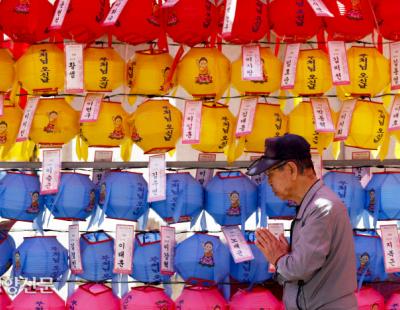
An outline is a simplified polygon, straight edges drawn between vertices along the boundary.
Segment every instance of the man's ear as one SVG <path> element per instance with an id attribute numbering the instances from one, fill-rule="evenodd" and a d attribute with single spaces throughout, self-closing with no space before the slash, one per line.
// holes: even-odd
<path id="1" fill-rule="evenodd" d="M 295 163 L 291 161 L 289 161 L 288 164 L 287 164 L 290 170 L 290 174 L 291 172 L 292 179 L 296 177 L 297 177 L 298 173 L 298 171 L 297 167 Z"/>

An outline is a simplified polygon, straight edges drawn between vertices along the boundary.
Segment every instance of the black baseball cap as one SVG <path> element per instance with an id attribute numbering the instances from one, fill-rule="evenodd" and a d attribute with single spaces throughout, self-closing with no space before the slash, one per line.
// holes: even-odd
<path id="1" fill-rule="evenodd" d="M 265 139 L 265 152 L 263 156 L 251 163 L 247 170 L 246 174 L 251 176 L 259 174 L 282 162 L 290 160 L 302 159 L 311 158 L 310 148 L 310 144 L 301 136 L 294 134 L 287 134 L 278 137 L 270 138 Z"/>

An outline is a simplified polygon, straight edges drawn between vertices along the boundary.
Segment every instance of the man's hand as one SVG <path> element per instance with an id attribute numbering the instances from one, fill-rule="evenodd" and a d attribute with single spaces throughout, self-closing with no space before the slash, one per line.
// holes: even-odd
<path id="1" fill-rule="evenodd" d="M 0 231 L 5 232 L 6 232 L 10 231 L 12 227 L 17 221 L 15 220 L 6 220 L 8 221 L 4 221 L 0 222 Z"/>
<path id="2" fill-rule="evenodd" d="M 258 228 L 256 231 L 256 240 L 255 245 L 258 247 L 269 262 L 275 265 L 279 258 L 289 253 L 289 245 L 286 239 L 283 234 L 280 235 L 278 240 L 267 228 Z"/>

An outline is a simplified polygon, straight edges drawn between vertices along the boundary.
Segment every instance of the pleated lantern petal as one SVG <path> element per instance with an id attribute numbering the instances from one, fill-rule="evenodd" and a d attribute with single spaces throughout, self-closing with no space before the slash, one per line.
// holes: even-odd
<path id="1" fill-rule="evenodd" d="M 376 220 L 391 220 L 400 219 L 400 211 L 398 207 L 398 202 L 400 198 L 399 188 L 400 182 L 400 173 L 392 172 L 386 173 L 374 173 L 370 181 L 365 188 L 365 208 L 374 215 Z"/>
<path id="2" fill-rule="evenodd" d="M 195 97 L 221 97 L 229 85 L 230 73 L 230 63 L 227 57 L 215 48 L 207 48 L 193 47 L 184 55 L 179 64 L 177 74 L 178 84 L 184 88 L 188 93 Z"/>
<path id="3" fill-rule="evenodd" d="M 303 136 L 307 141 L 310 145 L 312 149 L 316 149 L 320 151 L 327 148 L 333 140 L 334 136 L 334 133 L 318 132 L 315 129 L 313 112 L 311 102 L 303 101 L 298 105 L 289 113 L 288 118 L 288 129 L 289 133 L 296 134 Z M 333 121 L 335 121 L 335 115 L 331 111 L 332 115 Z"/>
<path id="4" fill-rule="evenodd" d="M 51 195 L 47 195 L 45 199 L 47 207 L 56 219 L 71 220 L 77 221 L 82 220 L 86 220 L 94 211 L 97 203 L 95 187 L 94 183 L 90 180 L 88 175 L 76 173 L 62 173 L 61 176 L 58 193 Z"/>
<path id="5" fill-rule="evenodd" d="M 369 233 L 363 232 L 363 234 L 357 234 L 353 237 L 355 246 L 356 261 L 357 275 L 357 280 L 363 279 L 363 281 L 367 282 L 380 281 L 384 281 L 387 277 L 384 266 L 384 261 L 381 238 L 375 233 Z"/>
<path id="6" fill-rule="evenodd" d="M 15 250 L 13 260 L 13 269 L 16 276 L 21 276 L 29 279 L 50 278 L 54 281 L 60 281 L 68 270 L 68 252 L 54 236 L 38 236 L 36 237 L 24 237 L 23 243 Z"/>
<path id="7" fill-rule="evenodd" d="M 197 218 L 203 208 L 203 188 L 201 184 L 188 173 L 170 173 L 165 177 L 167 178 L 166 189 L 166 200 L 151 202 L 151 208 L 168 223 L 183 222 L 190 221 Z"/>
<path id="8" fill-rule="evenodd" d="M 398 291 L 397 291 L 393 293 L 386 302 L 386 309 L 393 310 L 394 310 L 399 307 L 400 303 L 400 292 Z"/>
<path id="9" fill-rule="evenodd" d="M 126 220 L 135 221 L 140 217 L 148 210 L 147 195 L 147 183 L 141 174 L 121 171 L 111 171 L 106 177 L 104 182 L 100 184 L 99 195 L 99 203 L 102 207 L 107 217 Z"/>
<path id="10" fill-rule="evenodd" d="M 140 309 L 157 310 L 161 309 L 164 310 L 175 310 L 175 304 L 169 296 L 165 292 L 162 288 L 151 286 L 141 286 L 137 287 L 132 287 L 130 292 L 124 295 L 121 301 L 121 308 L 125 310 L 133 310 Z"/>
<path id="11" fill-rule="evenodd" d="M 267 10 L 267 4 L 265 1 L 257 0 L 238 0 L 236 4 L 236 10 L 231 33 L 228 35 L 223 35 L 224 40 L 238 44 L 246 44 L 252 42 L 256 42 L 262 39 L 266 34 L 269 29 L 268 15 Z"/>
<path id="12" fill-rule="evenodd" d="M 80 286 L 67 300 L 67 309 L 81 310 L 94 309 L 120 310 L 120 301 L 118 297 L 113 294 L 112 289 L 105 285 L 96 283 L 87 283 Z"/>
<path id="13" fill-rule="evenodd" d="M 80 240 L 80 245 L 82 264 L 83 273 L 78 274 L 77 276 L 88 281 L 95 282 L 100 282 L 112 279 L 114 262 L 114 239 L 106 233 L 102 231 L 98 231 L 96 232 L 89 232 L 81 235 Z"/>
<path id="14" fill-rule="evenodd" d="M 204 102 L 202 108 L 200 139 L 200 143 L 191 145 L 192 148 L 201 152 L 223 153 L 227 146 L 232 144 L 234 140 L 233 133 L 236 122 L 235 118 L 227 106 L 218 103 Z"/>
<path id="15" fill-rule="evenodd" d="M 259 102 L 256 107 L 252 132 L 245 137 L 245 151 L 250 152 L 263 153 L 265 149 L 265 139 L 284 135 L 287 131 L 287 124 L 288 120 L 286 115 L 282 113 L 280 106 L 272 104 L 264 103 Z"/>
<path id="16" fill-rule="evenodd" d="M 15 143 L 15 142 L 19 129 L 23 114 L 20 108 L 15 106 L 4 106 L 3 114 L 0 118 L 0 151 L 1 149 L 0 157 L 4 158 L 10 150 Z"/>
<path id="17" fill-rule="evenodd" d="M 382 145 L 387 137 L 387 125 L 389 120 L 389 116 L 382 103 L 360 100 L 358 100 L 354 109 L 348 137 L 345 141 L 345 145 L 359 148 L 375 150 Z"/>
<path id="18" fill-rule="evenodd" d="M 64 53 L 61 49 L 54 44 L 47 43 L 45 44 L 32 45 L 28 49 L 16 63 L 15 67 L 16 71 L 16 78 L 29 93 L 42 94 L 50 93 L 52 94 L 60 92 L 64 87 L 65 58 Z"/>
<path id="19" fill-rule="evenodd" d="M 38 103 L 32 123 L 29 135 L 30 139 L 40 146 L 45 147 L 60 147 L 64 144 L 66 144 L 74 138 L 79 132 L 79 112 L 75 111 L 65 100 L 64 98 L 55 98 L 53 99 L 40 99 Z"/>
<path id="20" fill-rule="evenodd" d="M 185 286 L 180 295 L 175 302 L 176 309 L 187 310 L 194 310 L 211 309 L 215 310 L 220 309 L 228 309 L 228 304 L 223 297 L 216 287 L 209 287 L 189 286 Z"/>
<path id="21" fill-rule="evenodd" d="M 238 171 L 234 171 L 230 172 L 218 172 L 207 184 L 205 188 L 205 209 L 214 219 L 219 225 L 239 225 L 244 223 L 256 209 L 257 205 L 257 186 L 245 175 Z"/>
<path id="22" fill-rule="evenodd" d="M 259 309 L 282 310 L 284 309 L 283 304 L 268 290 L 264 288 L 260 287 L 255 287 L 250 290 L 240 290 L 235 293 L 232 297 L 229 304 L 231 310 Z"/>
<path id="23" fill-rule="evenodd" d="M 172 7 L 164 9 L 166 21 L 166 29 L 167 33 L 175 42 L 185 44 L 191 46 L 204 42 L 208 42 L 210 37 L 216 30 L 218 19 L 218 10 L 211 0 L 180 0 Z"/>
<path id="24" fill-rule="evenodd" d="M 20 42 L 36 43 L 43 40 L 47 39 L 51 33 L 48 28 L 50 26 L 53 16 L 54 7 L 48 0 L 36 0 L 32 1 L 26 0 L 5 0 L 0 3 L 0 20 L 2 20 L 2 24 L 3 30 L 13 41 Z"/>
<path id="25" fill-rule="evenodd" d="M 232 63 L 231 79 L 233 87 L 234 87 L 241 93 L 252 95 L 263 95 L 271 93 L 279 89 L 281 80 L 282 68 L 282 63 L 272 52 L 270 48 L 266 48 L 262 47 L 260 50 L 260 55 L 262 64 L 263 76 L 263 81 L 258 81 L 242 80 L 242 67 L 243 61 L 242 56 L 237 60 Z"/>
<path id="26" fill-rule="evenodd" d="M 318 49 L 312 49 L 308 50 L 300 50 L 297 66 L 296 77 L 294 88 L 290 90 L 294 94 L 300 96 L 304 96 L 321 95 L 330 90 L 332 86 L 332 83 L 330 67 L 328 55 L 324 52 Z"/>
<path id="27" fill-rule="evenodd" d="M 272 28 L 279 38 L 287 42 L 304 42 L 316 35 L 323 26 L 321 17 L 316 16 L 313 10 L 307 0 L 276 0 L 271 2 L 269 8 L 270 20 Z"/>
<path id="28" fill-rule="evenodd" d="M 0 286 L 0 308 L 3 309 L 8 309 L 12 302 L 11 298 L 9 297 L 6 291 L 3 287 Z"/>
<path id="29" fill-rule="evenodd" d="M 0 48 L 0 65 L 1 63 L 0 70 L 0 93 L 5 92 L 6 92 L 12 88 L 12 86 L 14 79 L 15 75 L 14 66 L 14 61 L 12 55 L 7 48 Z"/>
<path id="30" fill-rule="evenodd" d="M 339 96 L 374 96 L 379 93 L 389 84 L 390 78 L 390 66 L 389 62 L 376 48 L 370 47 L 359 47 L 354 46 L 347 50 L 348 64 L 351 84 L 347 85 L 336 86 L 337 92 Z"/>
<path id="31" fill-rule="evenodd" d="M 7 271 L 12 264 L 13 253 L 14 253 L 16 247 L 15 244 L 14 240 L 11 235 L 3 231 L 0 231 L 0 253 L 3 253 L 0 257 L 0 276 L 7 272 Z M 1 295 L 2 289 L 0 286 L 0 306 L 2 305 L 1 302 Z M 0 307 L 2 310 L 3 308 Z"/>
<path id="32" fill-rule="evenodd" d="M 111 31 L 120 41 L 135 45 L 151 41 L 155 39 L 160 35 L 163 24 L 163 20 L 161 6 L 157 1 L 149 0 L 132 0 L 128 1 L 114 26 L 112 26 Z"/>
<path id="33" fill-rule="evenodd" d="M 375 23 L 374 14 L 370 0 L 326 0 L 325 3 L 327 7 L 334 16 L 334 18 L 328 17 L 324 18 L 325 27 L 330 40 L 353 41 L 359 40 L 374 31 Z"/>
<path id="34" fill-rule="evenodd" d="M 8 172 L 6 176 L 0 181 L 0 216 L 4 218 L 12 219 L 31 222 L 37 217 L 44 208 L 43 197 L 39 194 L 40 190 L 40 186 L 39 179 L 37 175 L 12 172 Z"/>
<path id="35" fill-rule="evenodd" d="M 188 283 L 190 283 L 205 286 L 209 286 L 223 281 L 229 272 L 229 251 L 225 245 L 220 240 L 217 236 L 213 236 L 201 233 L 196 233 L 178 244 L 175 249 L 175 271 Z"/>
<path id="36" fill-rule="evenodd" d="M 385 39 L 389 40 L 398 41 L 400 38 L 400 26 L 398 22 L 400 18 L 400 7 L 396 4 L 398 4 L 396 0 L 379 0 L 376 5 L 375 12 L 377 20 L 379 27 L 379 32 Z"/>
<path id="37" fill-rule="evenodd" d="M 356 227 L 361 217 L 364 208 L 365 202 L 365 192 L 359 180 L 356 175 L 352 172 L 332 171 L 328 171 L 323 177 L 324 182 L 332 191 L 336 193 L 339 198 L 340 198 L 346 207 L 353 227 Z"/>
<path id="38" fill-rule="evenodd" d="M 255 244 L 255 235 L 254 231 L 246 231 L 245 238 L 254 256 L 254 259 L 240 263 L 235 263 L 232 256 L 230 258 L 230 274 L 233 279 L 241 283 L 249 283 L 253 284 L 257 283 L 261 283 L 268 280 L 272 278 L 272 273 L 268 272 L 269 263 L 265 257 Z"/>
<path id="39" fill-rule="evenodd" d="M 133 266 L 131 275 L 135 280 L 146 283 L 152 283 L 169 282 L 170 276 L 161 274 L 161 237 L 159 232 L 145 232 L 136 235 L 135 239 L 133 257 Z"/>
<path id="40" fill-rule="evenodd" d="M 17 310 L 35 309 L 58 310 L 65 310 L 65 301 L 52 289 L 48 287 L 32 286 L 31 287 L 27 287 L 22 290 L 13 301 L 10 309 Z M 1 309 L 6 309 L 5 307 Z"/>
<path id="41" fill-rule="evenodd" d="M 132 59 L 127 63 L 127 79 L 131 94 L 154 95 L 162 95 L 168 93 L 168 91 L 176 85 L 176 74 L 169 83 L 168 87 L 166 87 L 166 83 L 168 83 L 168 77 L 172 67 L 173 59 L 169 53 L 159 50 L 144 50 L 142 51 L 137 51 Z"/>
<path id="42" fill-rule="evenodd" d="M 102 36 L 106 30 L 101 24 L 107 15 L 110 9 L 110 5 L 109 0 L 87 0 L 85 1 L 73 0 L 69 2 L 69 6 L 62 25 L 60 32 L 65 39 L 71 39 L 79 43 L 89 43 Z M 61 0 L 58 0 L 53 4 L 56 8 Z"/>
<path id="43" fill-rule="evenodd" d="M 89 47 L 84 50 L 84 87 L 87 92 L 110 92 L 122 86 L 124 80 L 125 66 L 125 62 L 117 52 L 112 48 L 107 48 Z"/>
<path id="44" fill-rule="evenodd" d="M 355 292 L 356 298 L 357 298 L 358 308 L 360 310 L 366 310 L 393 309 L 391 308 L 385 308 L 385 300 L 381 293 L 378 292 L 378 291 L 371 287 L 362 287 L 359 291 Z"/>

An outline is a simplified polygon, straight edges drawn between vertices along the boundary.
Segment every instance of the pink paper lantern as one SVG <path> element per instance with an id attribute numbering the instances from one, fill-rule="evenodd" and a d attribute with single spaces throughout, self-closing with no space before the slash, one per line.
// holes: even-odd
<path id="1" fill-rule="evenodd" d="M 80 310 L 96 309 L 119 310 L 120 308 L 120 299 L 113 294 L 112 289 L 102 284 L 87 283 L 80 286 L 67 300 L 67 309 Z"/>
<path id="2" fill-rule="evenodd" d="M 206 287 L 192 286 L 188 286 L 183 289 L 181 294 L 175 302 L 177 309 L 182 310 L 212 310 L 216 309 L 227 310 L 229 306 L 216 287 Z"/>
<path id="3" fill-rule="evenodd" d="M 0 286 L 0 309 L 7 309 L 7 306 L 11 305 L 11 300 L 6 291 Z"/>
<path id="4" fill-rule="evenodd" d="M 166 310 L 175 310 L 175 305 L 171 298 L 166 294 L 162 288 L 150 286 L 131 287 L 131 291 L 124 296 L 121 301 L 121 309 L 126 310 L 146 309 L 149 310 L 157 310 L 161 309 Z"/>
<path id="5" fill-rule="evenodd" d="M 385 310 L 393 310 L 400 309 L 400 291 L 393 293 L 387 301 L 385 306 Z"/>
<path id="6" fill-rule="evenodd" d="M 11 305 L 6 309 L 19 310 L 35 309 L 56 310 L 65 310 L 65 301 L 55 292 L 51 288 L 47 287 L 42 287 L 36 286 L 34 287 L 25 287 L 18 295 L 13 301 Z"/>
<path id="7" fill-rule="evenodd" d="M 283 310 L 284 308 L 281 302 L 268 290 L 264 288 L 260 287 L 256 287 L 250 291 L 242 290 L 237 291 L 232 297 L 230 303 L 230 310 L 253 310 L 262 309 L 279 310 Z"/>
<path id="8" fill-rule="evenodd" d="M 379 292 L 372 288 L 368 287 L 364 287 L 358 292 L 356 292 L 356 296 L 358 304 L 358 309 L 361 310 L 384 310 L 384 298 Z"/>

